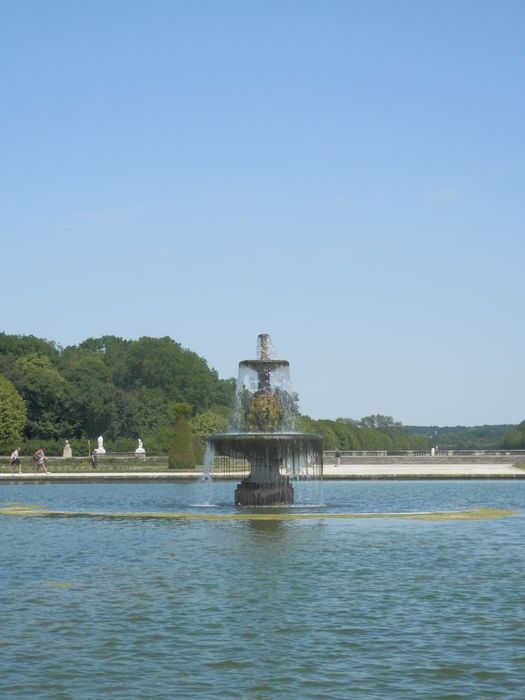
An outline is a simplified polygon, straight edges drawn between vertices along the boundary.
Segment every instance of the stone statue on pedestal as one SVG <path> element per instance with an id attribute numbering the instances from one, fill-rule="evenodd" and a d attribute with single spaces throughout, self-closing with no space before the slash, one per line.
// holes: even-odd
<path id="1" fill-rule="evenodd" d="M 139 437 L 138 442 L 138 446 L 135 452 L 136 455 L 141 457 L 145 457 L 146 455 L 145 449 L 143 447 L 143 443 L 141 439 Z"/>
<path id="2" fill-rule="evenodd" d="M 102 435 L 98 437 L 98 442 L 97 453 L 98 455 L 102 454 L 106 454 L 106 451 L 103 445 L 103 437 Z"/>
<path id="3" fill-rule="evenodd" d="M 69 442 L 69 440 L 66 440 L 63 450 L 63 458 L 71 458 L 72 456 L 72 448 Z"/>

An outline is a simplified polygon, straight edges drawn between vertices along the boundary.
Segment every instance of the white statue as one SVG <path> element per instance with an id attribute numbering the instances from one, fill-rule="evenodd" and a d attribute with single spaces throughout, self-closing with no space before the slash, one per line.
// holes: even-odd
<path id="1" fill-rule="evenodd" d="M 63 458 L 68 458 L 72 457 L 72 449 L 69 440 L 66 440 L 63 450 Z"/>
<path id="2" fill-rule="evenodd" d="M 98 437 L 98 441 L 97 454 L 106 454 L 106 451 L 103 445 L 103 437 L 102 435 Z"/>
<path id="3" fill-rule="evenodd" d="M 141 439 L 139 437 L 138 442 L 138 446 L 136 450 L 135 449 L 135 454 L 138 456 L 145 456 L 145 450 L 143 447 L 143 443 Z"/>

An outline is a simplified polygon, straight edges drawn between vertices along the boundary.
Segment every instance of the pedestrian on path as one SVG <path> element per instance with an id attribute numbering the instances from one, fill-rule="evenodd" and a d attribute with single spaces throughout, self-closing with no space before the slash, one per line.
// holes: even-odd
<path id="1" fill-rule="evenodd" d="M 11 463 L 12 475 L 17 471 L 18 473 L 22 473 L 21 466 L 20 458 L 19 457 L 20 449 L 18 446 L 12 453 L 10 459 L 11 459 Z"/>
<path id="2" fill-rule="evenodd" d="M 341 454 L 339 449 L 336 449 L 334 457 L 335 459 L 335 466 L 340 466 L 340 462 Z"/>
<path id="3" fill-rule="evenodd" d="M 93 449 L 91 453 L 91 459 L 92 469 L 95 470 L 97 469 L 97 449 Z"/>
<path id="4" fill-rule="evenodd" d="M 49 459 L 45 455 L 43 448 L 40 448 L 33 454 L 37 464 L 36 471 L 38 472 L 49 473 L 44 463 Z"/>

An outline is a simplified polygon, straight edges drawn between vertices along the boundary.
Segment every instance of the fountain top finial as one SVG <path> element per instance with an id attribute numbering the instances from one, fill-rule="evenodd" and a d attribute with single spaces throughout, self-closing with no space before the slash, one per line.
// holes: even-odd
<path id="1" fill-rule="evenodd" d="M 257 353 L 257 359 L 249 360 L 244 360 L 239 363 L 239 377 L 245 369 L 254 370 L 258 376 L 258 390 L 264 390 L 270 393 L 270 377 L 271 373 L 280 369 L 290 366 L 287 360 L 276 359 L 270 336 L 266 333 L 258 334 Z"/>
<path id="2" fill-rule="evenodd" d="M 263 333 L 258 335 L 259 344 L 260 360 L 270 360 L 270 339 L 269 334 Z"/>

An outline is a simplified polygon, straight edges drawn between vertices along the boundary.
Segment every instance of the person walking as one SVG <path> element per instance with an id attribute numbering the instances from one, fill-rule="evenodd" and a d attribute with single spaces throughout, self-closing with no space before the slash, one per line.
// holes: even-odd
<path id="1" fill-rule="evenodd" d="M 97 449 L 93 449 L 91 453 L 91 459 L 92 469 L 95 470 L 97 469 Z"/>
<path id="2" fill-rule="evenodd" d="M 18 473 L 22 473 L 20 458 L 20 449 L 18 446 L 12 453 L 10 458 L 11 464 L 12 474 L 15 474 L 15 469 Z"/>
<path id="3" fill-rule="evenodd" d="M 335 457 L 335 466 L 340 466 L 340 462 L 341 454 L 339 449 L 336 449 L 334 457 Z"/>
<path id="4" fill-rule="evenodd" d="M 45 455 L 43 448 L 39 448 L 34 454 L 34 457 L 36 460 L 37 465 L 36 470 L 38 472 L 49 473 L 45 465 L 45 463 L 48 459 Z"/>

